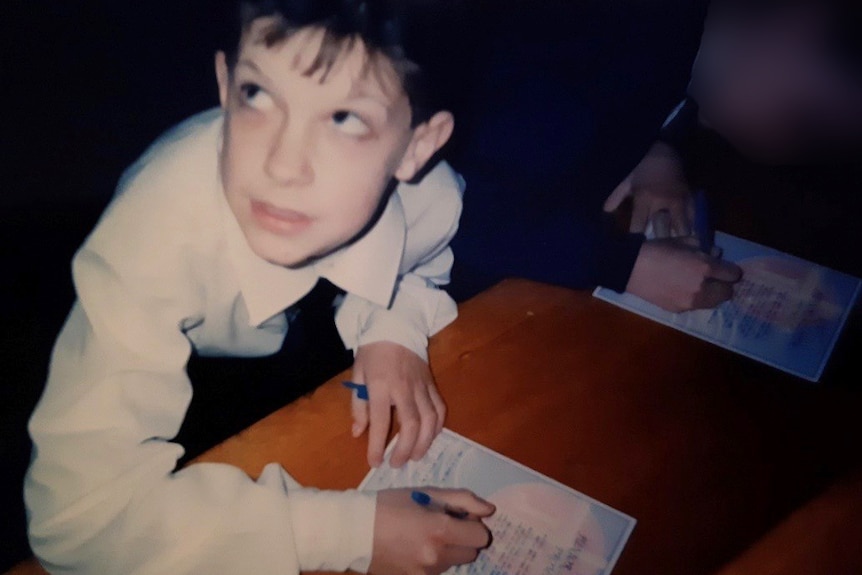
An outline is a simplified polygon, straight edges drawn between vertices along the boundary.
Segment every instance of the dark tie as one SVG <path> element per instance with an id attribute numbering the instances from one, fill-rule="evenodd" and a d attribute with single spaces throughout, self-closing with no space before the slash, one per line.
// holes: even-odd
<path id="1" fill-rule="evenodd" d="M 312 290 L 285 312 L 289 320 L 288 332 L 280 350 L 273 355 L 255 358 L 219 357 L 204 357 L 193 352 L 186 368 L 194 390 L 193 397 L 180 431 L 174 440 L 185 447 L 186 452 L 180 464 L 245 428 L 280 407 L 312 391 L 328 379 L 347 368 L 352 363 L 352 352 L 346 350 L 334 324 L 334 299 L 344 292 L 322 277 Z"/>

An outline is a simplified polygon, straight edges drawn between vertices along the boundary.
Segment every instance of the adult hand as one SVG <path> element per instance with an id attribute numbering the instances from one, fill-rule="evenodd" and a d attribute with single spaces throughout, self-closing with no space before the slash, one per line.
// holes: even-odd
<path id="1" fill-rule="evenodd" d="M 393 407 L 399 423 L 399 436 L 390 458 L 390 466 L 399 467 L 409 459 L 419 459 L 425 454 L 433 440 L 442 430 L 446 414 L 446 406 L 436 387 L 428 364 L 412 351 L 398 344 L 382 341 L 359 347 L 355 358 L 352 377 L 354 382 L 367 385 L 369 400 L 360 400 L 355 393 L 352 399 L 352 435 L 357 438 L 368 428 L 368 462 L 373 468 L 381 464 L 390 427 Z"/>
<path id="2" fill-rule="evenodd" d="M 742 278 L 742 270 L 734 264 L 699 251 L 697 239 L 692 237 L 649 240 L 643 243 L 627 285 L 626 291 L 671 312 L 678 312 L 701 308 L 712 308 L 733 296 L 733 284 Z"/>
<path id="3" fill-rule="evenodd" d="M 613 212 L 630 196 L 633 201 L 629 231 L 635 233 L 642 233 L 647 229 L 647 225 L 659 214 L 661 219 L 667 216 L 666 226 L 656 230 L 656 237 L 677 236 L 688 236 L 691 232 L 693 210 L 690 189 L 683 172 L 682 161 L 677 152 L 664 142 L 656 141 L 632 171 L 614 190 L 606 200 L 603 209 L 607 212 Z"/>
<path id="4" fill-rule="evenodd" d="M 430 574 L 439 574 L 454 566 L 474 561 L 480 550 L 490 545 L 491 536 L 487 527 L 481 522 L 482 518 L 490 516 L 496 510 L 492 504 L 478 497 L 470 491 L 429 488 L 421 488 L 432 498 L 469 513 L 467 519 L 456 519 L 444 513 L 423 508 L 411 500 L 411 489 L 386 490 L 378 493 L 374 530 L 373 552 L 369 571 L 375 575 Z"/>

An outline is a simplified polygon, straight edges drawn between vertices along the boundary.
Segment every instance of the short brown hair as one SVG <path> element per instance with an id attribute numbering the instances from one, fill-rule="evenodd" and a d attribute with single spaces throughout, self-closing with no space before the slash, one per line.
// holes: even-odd
<path id="1" fill-rule="evenodd" d="M 239 13 L 236 26 L 225 50 L 229 67 L 235 66 L 240 39 L 253 22 L 261 18 L 273 17 L 273 24 L 263 32 L 263 41 L 268 47 L 282 42 L 298 30 L 311 27 L 323 30 L 324 38 L 318 53 L 305 74 L 312 75 L 322 70 L 324 79 L 341 54 L 351 49 L 358 40 L 362 42 L 372 64 L 375 58 L 385 57 L 392 65 L 400 79 L 411 106 L 411 123 L 414 127 L 427 120 L 436 112 L 445 108 L 445 103 L 434 88 L 429 71 L 430 63 L 421 59 L 428 47 L 421 45 L 427 38 L 444 7 L 441 3 L 424 0 L 242 0 L 239 4 Z"/>

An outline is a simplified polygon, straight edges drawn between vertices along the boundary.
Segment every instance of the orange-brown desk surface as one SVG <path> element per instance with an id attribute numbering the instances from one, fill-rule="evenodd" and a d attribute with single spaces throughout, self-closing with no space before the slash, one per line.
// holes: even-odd
<path id="1" fill-rule="evenodd" d="M 756 574 L 862 573 L 862 478 L 851 471 L 862 462 L 859 442 L 862 425 L 862 393 L 848 385 L 814 385 L 598 301 L 588 294 L 521 280 L 507 280 L 461 306 L 459 320 L 431 340 L 431 368 L 450 409 L 446 426 L 635 517 L 639 521 L 613 574 Z M 255 478 L 267 462 L 278 461 L 303 485 L 339 489 L 355 487 L 366 474 L 365 441 L 350 438 L 349 396 L 338 377 L 309 396 L 283 408 L 201 456 L 198 461 L 231 462 Z"/>

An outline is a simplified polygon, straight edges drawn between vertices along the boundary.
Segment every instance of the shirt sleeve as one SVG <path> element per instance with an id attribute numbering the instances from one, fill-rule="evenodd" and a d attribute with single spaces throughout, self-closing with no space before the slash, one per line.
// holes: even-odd
<path id="1" fill-rule="evenodd" d="M 416 185 L 401 184 L 396 192 L 404 210 L 406 229 L 405 246 L 392 302 L 387 309 L 349 293 L 337 312 L 336 322 L 345 345 L 350 349 L 378 341 L 392 341 L 406 347 L 427 361 L 427 339 L 457 318 L 457 307 L 453 299 L 440 287 L 449 283 L 453 260 L 453 255 L 450 243 L 457 231 L 462 208 L 464 181 L 445 161 L 433 169 Z"/>
<path id="2" fill-rule="evenodd" d="M 284 575 L 304 570 L 367 570 L 372 547 L 375 495 L 353 491 L 329 492 L 302 488 L 274 463 L 255 481 L 238 468 L 223 464 L 195 464 L 178 471 L 174 470 L 183 448 L 171 441 L 179 429 L 191 396 L 191 386 L 184 370 L 191 344 L 179 328 L 197 289 L 176 281 L 183 262 L 166 254 L 168 249 L 129 252 L 115 234 L 132 232 L 135 210 L 113 211 L 74 259 L 73 270 L 78 298 L 55 345 L 46 389 L 28 425 L 35 448 L 25 484 L 31 546 L 50 573 L 73 574 L 255 573 Z M 170 246 L 170 234 L 163 228 L 158 233 Z"/>

